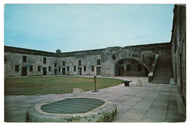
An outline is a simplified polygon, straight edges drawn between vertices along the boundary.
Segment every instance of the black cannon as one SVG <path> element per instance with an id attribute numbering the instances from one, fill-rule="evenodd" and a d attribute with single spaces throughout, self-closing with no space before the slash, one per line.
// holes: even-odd
<path id="1" fill-rule="evenodd" d="M 124 81 L 123 82 L 125 86 L 129 86 L 129 83 L 133 81 L 127 80 L 126 80 Z"/>

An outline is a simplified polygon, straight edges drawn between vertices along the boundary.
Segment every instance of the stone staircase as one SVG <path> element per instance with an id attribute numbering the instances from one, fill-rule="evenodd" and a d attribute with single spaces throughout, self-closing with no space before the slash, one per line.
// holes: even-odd
<path id="1" fill-rule="evenodd" d="M 170 82 L 170 80 L 173 76 L 172 67 L 171 60 L 166 61 L 168 62 L 161 60 L 163 59 L 159 59 L 158 61 L 158 65 L 156 70 L 155 71 L 154 77 L 152 81 L 152 83 L 159 84 L 169 84 Z"/>

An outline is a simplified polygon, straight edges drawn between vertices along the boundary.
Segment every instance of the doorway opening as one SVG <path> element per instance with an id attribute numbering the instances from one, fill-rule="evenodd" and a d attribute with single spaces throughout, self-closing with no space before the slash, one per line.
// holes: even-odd
<path id="1" fill-rule="evenodd" d="M 57 69 L 54 69 L 54 74 L 57 75 Z"/>
<path id="2" fill-rule="evenodd" d="M 22 67 L 22 76 L 27 76 L 27 67 Z"/>
<path id="3" fill-rule="evenodd" d="M 43 75 L 47 75 L 47 71 L 46 67 L 43 67 Z"/>
<path id="4" fill-rule="evenodd" d="M 97 69 L 96 74 L 99 75 L 101 74 L 101 67 L 97 67 Z"/>
<path id="5" fill-rule="evenodd" d="M 62 75 L 65 75 L 65 68 L 62 68 Z"/>
<path id="6" fill-rule="evenodd" d="M 78 75 L 82 75 L 82 67 L 78 67 Z"/>

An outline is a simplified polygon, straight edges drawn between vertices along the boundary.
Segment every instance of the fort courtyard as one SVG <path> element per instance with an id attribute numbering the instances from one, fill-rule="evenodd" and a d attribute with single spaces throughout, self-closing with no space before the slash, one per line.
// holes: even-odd
<path id="1" fill-rule="evenodd" d="M 130 87 L 124 87 L 124 84 L 121 84 L 107 88 L 101 89 L 97 89 L 100 91 L 98 92 L 87 91 L 76 96 L 75 97 L 73 93 L 59 94 L 35 95 L 5 95 L 5 122 L 23 122 L 27 121 L 26 115 L 28 107 L 34 104 L 48 102 L 58 101 L 64 98 L 74 98 L 72 97 L 78 98 L 82 97 L 83 98 L 100 98 L 105 100 L 109 100 L 117 105 L 117 113 L 113 121 L 116 122 L 180 122 L 184 121 L 185 117 L 184 113 L 178 113 L 180 108 L 177 99 L 177 93 L 175 89 L 175 85 L 165 84 L 154 84 L 148 83 L 148 79 L 145 77 L 117 77 L 115 78 L 126 80 L 130 80 L 134 81 L 141 80 L 143 84 L 143 87 L 138 87 L 134 86 Z"/>
<path id="2" fill-rule="evenodd" d="M 186 6 L 175 4 L 173 11 L 173 21 L 171 35 L 171 40 L 167 42 L 133 45 L 122 46 L 113 46 L 96 49 L 83 50 L 63 52 L 58 48 L 55 52 L 51 52 L 33 49 L 4 45 L 4 87 L 5 121 L 8 122 L 80 122 L 166 122 L 186 122 Z"/>

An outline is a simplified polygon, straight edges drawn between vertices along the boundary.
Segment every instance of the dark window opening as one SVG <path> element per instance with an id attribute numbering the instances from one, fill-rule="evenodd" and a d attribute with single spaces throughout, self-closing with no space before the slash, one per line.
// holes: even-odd
<path id="1" fill-rule="evenodd" d="M 41 66 L 38 66 L 38 72 L 42 71 L 41 70 Z"/>
<path id="2" fill-rule="evenodd" d="M 81 60 L 78 60 L 78 66 L 81 66 Z"/>
<path id="3" fill-rule="evenodd" d="M 26 62 L 27 61 L 27 57 L 25 56 L 23 56 L 23 62 Z"/>
<path id="4" fill-rule="evenodd" d="M 114 55 L 112 55 L 112 59 L 115 60 L 116 58 L 116 56 Z"/>
<path id="5" fill-rule="evenodd" d="M 91 71 L 94 71 L 94 66 L 91 66 Z"/>
<path id="6" fill-rule="evenodd" d="M 49 71 L 51 71 L 51 66 L 49 66 Z"/>
<path id="7" fill-rule="evenodd" d="M 76 66 L 74 66 L 74 72 L 76 72 Z"/>
<path id="8" fill-rule="evenodd" d="M 65 66 L 65 61 L 63 61 L 63 66 Z"/>
<path id="9" fill-rule="evenodd" d="M 61 67 L 59 67 L 59 73 L 61 71 Z"/>
<path id="10" fill-rule="evenodd" d="M 33 70 L 33 66 L 30 66 L 30 72 L 34 71 Z"/>
<path id="11" fill-rule="evenodd" d="M 86 66 L 84 66 L 84 71 L 86 71 Z"/>
<path id="12" fill-rule="evenodd" d="M 69 73 L 69 66 L 67 66 L 67 70 Z"/>
<path id="13" fill-rule="evenodd" d="M 19 65 L 15 65 L 15 72 L 19 72 Z"/>
<path id="14" fill-rule="evenodd" d="M 100 59 L 97 60 L 97 65 L 101 65 Z"/>
<path id="15" fill-rule="evenodd" d="M 46 58 L 44 56 L 43 60 L 43 64 L 46 64 Z"/>

